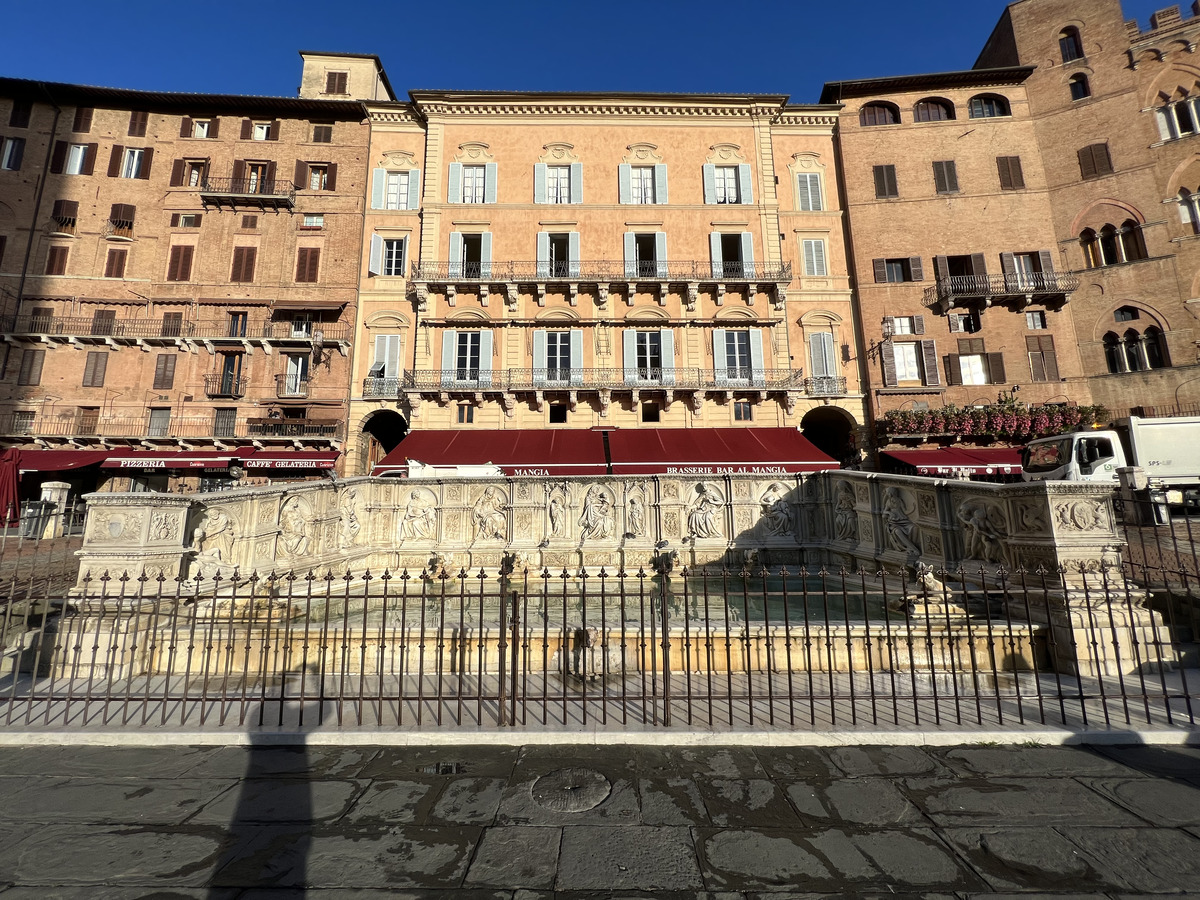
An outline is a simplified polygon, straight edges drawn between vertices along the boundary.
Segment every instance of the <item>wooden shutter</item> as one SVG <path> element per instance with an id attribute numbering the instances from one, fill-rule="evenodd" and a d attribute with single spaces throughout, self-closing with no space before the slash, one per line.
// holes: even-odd
<path id="1" fill-rule="evenodd" d="M 147 148 L 143 149 L 143 157 L 137 178 L 143 180 L 147 180 L 150 178 L 154 153 L 153 148 Z"/>
<path id="2" fill-rule="evenodd" d="M 715 173 L 716 167 L 714 164 L 704 164 L 702 167 L 702 179 L 704 204 L 716 204 L 716 177 Z"/>
<path id="3" fill-rule="evenodd" d="M 235 247 L 234 251 L 231 281 L 244 283 L 253 282 L 256 258 L 256 247 Z"/>
<path id="4" fill-rule="evenodd" d="M 739 192 L 739 202 L 743 204 L 753 204 L 753 186 L 751 172 L 751 168 L 749 164 L 739 164 L 737 168 Z"/>
<path id="5" fill-rule="evenodd" d="M 175 354 L 167 354 L 159 354 L 156 359 L 153 389 L 160 390 L 172 389 L 177 361 Z"/>
<path id="6" fill-rule="evenodd" d="M 3 264 L 4 253 L 6 248 L 6 243 L 7 239 L 6 236 L 0 235 L 0 268 Z"/>
<path id="7" fill-rule="evenodd" d="M 375 168 L 372 170 L 371 193 L 371 198 L 370 209 L 384 209 L 386 201 L 386 188 L 387 170 L 382 168 Z M 300 162 L 297 163 L 297 170 L 299 171 Z"/>
<path id="8" fill-rule="evenodd" d="M 184 116 L 181 120 L 180 137 L 183 138 L 191 138 L 193 131 L 193 120 L 189 117 Z"/>
<path id="9" fill-rule="evenodd" d="M 93 108 L 77 108 L 72 129 L 74 133 L 89 133 L 91 127 L 93 115 Z"/>
<path id="10" fill-rule="evenodd" d="M 61 275 L 65 274 L 68 251 L 68 247 L 51 247 L 48 252 L 45 275 Z"/>
<path id="11" fill-rule="evenodd" d="M 336 191 L 337 163 L 329 163 L 327 167 L 327 172 L 325 190 L 330 191 Z"/>
<path id="12" fill-rule="evenodd" d="M 98 144 L 89 142 L 86 146 L 83 168 L 81 174 L 86 175 L 90 175 L 94 174 L 96 159 L 98 155 Z"/>
<path id="13" fill-rule="evenodd" d="M 875 184 L 875 192 L 876 198 L 885 198 L 890 196 L 889 189 L 889 183 L 887 171 L 888 166 L 878 165 L 873 167 L 873 171 Z"/>
<path id="14" fill-rule="evenodd" d="M 214 116 L 210 121 L 208 136 L 211 139 L 217 139 L 219 135 L 220 118 Z"/>
<path id="15" fill-rule="evenodd" d="M 63 173 L 68 147 L 67 141 L 55 141 L 50 168 L 51 173 L 55 174 L 59 174 Z"/>
<path id="16" fill-rule="evenodd" d="M 194 249 L 191 245 L 176 245 L 171 248 L 167 277 L 167 281 L 185 281 L 190 280 L 190 272 Z"/>
<path id="17" fill-rule="evenodd" d="M 938 193 L 949 193 L 958 191 L 958 185 L 954 161 L 934 161 L 933 165 L 935 180 L 935 188 Z"/>
<path id="18" fill-rule="evenodd" d="M 1077 154 L 1082 178 L 1085 179 L 1096 177 L 1096 172 L 1095 163 L 1093 159 L 1091 145 L 1077 150 Z"/>
<path id="19" fill-rule="evenodd" d="M 313 132 L 312 141 L 315 143 L 332 143 L 332 126 L 327 124 L 317 124 L 313 126 Z"/>
<path id="20" fill-rule="evenodd" d="M 253 124 L 252 120 L 248 118 L 244 118 L 241 125 L 240 138 L 242 140 L 251 140 L 253 133 Z"/>
<path id="21" fill-rule="evenodd" d="M 104 278 L 123 278 L 127 259 L 127 251 L 123 249 L 109 249 L 107 256 Z"/>
<path id="22" fill-rule="evenodd" d="M 948 257 L 944 255 L 936 255 L 934 259 L 935 280 L 941 280 L 949 277 L 949 270 Z"/>
<path id="23" fill-rule="evenodd" d="M 1093 145 L 1093 155 L 1097 173 L 1101 175 L 1112 173 L 1114 169 L 1112 163 L 1108 145 L 1107 143 Z"/>
<path id="24" fill-rule="evenodd" d="M 18 385 L 29 386 L 39 385 L 43 367 L 45 350 L 25 350 L 22 355 L 21 363 L 18 375 Z"/>
<path id="25" fill-rule="evenodd" d="M 180 213 L 172 213 L 170 220 L 170 227 L 174 228 L 179 227 L 180 217 Z"/>
<path id="26" fill-rule="evenodd" d="M 111 152 L 109 165 L 107 173 L 108 177 L 119 177 L 121 164 L 125 148 L 121 145 L 114 145 Z"/>
<path id="27" fill-rule="evenodd" d="M 493 204 L 497 202 L 498 194 L 498 163 L 489 162 L 484 165 L 485 174 L 484 185 L 484 202 L 488 204 Z"/>
<path id="28" fill-rule="evenodd" d="M 958 355 L 945 355 L 944 361 L 948 385 L 962 385 L 961 365 Z"/>
<path id="29" fill-rule="evenodd" d="M 916 315 L 912 317 L 913 327 L 913 334 L 917 335 L 921 335 L 925 334 L 925 317 L 922 315 Z"/>
<path id="30" fill-rule="evenodd" d="M 60 221 L 67 219 L 76 219 L 78 215 L 78 201 L 60 200 L 55 200 L 52 210 L 52 218 Z"/>
<path id="31" fill-rule="evenodd" d="M 960 355 L 984 354 L 984 342 L 982 338 L 972 338 L 970 339 L 958 339 L 958 351 Z"/>
<path id="32" fill-rule="evenodd" d="M 655 204 L 668 204 L 668 179 L 667 166 L 664 164 L 654 164 Z"/>
<path id="33" fill-rule="evenodd" d="M 1006 378 L 1002 352 L 986 353 L 989 377 L 989 383 L 994 384 L 1006 384 Z"/>
<path id="34" fill-rule="evenodd" d="M 1013 184 L 1011 172 L 1010 157 L 998 157 L 996 158 L 1000 186 L 1001 190 L 1013 190 Z"/>
<path id="35" fill-rule="evenodd" d="M 898 385 L 893 342 L 889 340 L 884 340 L 880 346 L 880 357 L 883 382 L 885 387 L 894 387 Z"/>
<path id="36" fill-rule="evenodd" d="M 270 124 L 268 132 L 268 140 L 274 141 L 278 141 L 280 136 L 280 131 L 281 125 L 280 120 L 273 120 Z"/>
<path id="37" fill-rule="evenodd" d="M 883 258 L 877 258 L 872 260 L 874 279 L 876 283 L 885 283 L 888 281 L 887 274 L 887 260 Z"/>
<path id="38" fill-rule="evenodd" d="M 134 223 L 136 214 L 136 206 L 129 204 L 113 204 L 110 209 L 110 220 L 114 221 Z"/>
<path id="39" fill-rule="evenodd" d="M 307 189 L 308 185 L 309 165 L 306 161 L 297 160 L 295 165 L 294 174 L 294 185 L 297 190 L 302 190 Z"/>
<path id="40" fill-rule="evenodd" d="M 927 339 L 920 341 L 923 368 L 925 384 L 931 386 L 938 386 L 941 382 L 937 362 L 936 341 Z"/>
<path id="41" fill-rule="evenodd" d="M 318 274 L 320 252 L 320 248 L 301 248 L 299 252 L 296 276 L 295 281 L 303 283 L 316 283 Z"/>
<path id="42" fill-rule="evenodd" d="M 244 186 L 246 162 L 243 160 L 235 160 L 232 169 L 232 178 L 235 190 L 240 189 Z"/>
<path id="43" fill-rule="evenodd" d="M 923 281 L 924 277 L 922 259 L 920 256 L 909 257 L 910 276 L 913 282 L 918 282 Z"/>
<path id="44" fill-rule="evenodd" d="M 534 197 L 533 202 L 536 204 L 545 204 L 547 201 L 547 164 L 543 163 L 535 163 L 534 178 Z"/>
<path id="45" fill-rule="evenodd" d="M 172 169 L 169 184 L 169 186 L 182 186 L 184 182 L 185 161 L 182 159 L 175 159 L 172 164 Z"/>
<path id="46" fill-rule="evenodd" d="M 1051 251 L 1043 250 L 1038 252 L 1040 271 L 1043 273 L 1050 273 L 1054 272 L 1053 255 Z"/>
<path id="47" fill-rule="evenodd" d="M 619 164 L 618 169 L 618 178 L 619 200 L 619 204 L 630 204 L 632 201 L 631 178 L 631 164 Z"/>
<path id="48" fill-rule="evenodd" d="M 108 351 L 92 351 L 87 354 L 82 384 L 85 387 L 102 387 L 104 383 L 108 356 Z"/>
<path id="49" fill-rule="evenodd" d="M 128 131 L 129 136 L 133 136 L 140 137 L 145 136 L 148 122 L 148 113 L 144 111 L 132 111 L 130 119 L 130 123 Z"/>
<path id="50" fill-rule="evenodd" d="M 449 164 L 448 175 L 448 186 L 447 203 L 457 204 L 462 202 L 462 164 L 458 162 L 453 162 Z"/>
<path id="51" fill-rule="evenodd" d="M 984 254 L 980 253 L 978 254 L 971 254 L 972 276 L 987 276 L 986 258 Z"/>
<path id="52" fill-rule="evenodd" d="M 1010 252 L 1002 252 L 1000 256 L 1002 273 L 1006 275 L 1012 275 L 1016 273 L 1015 254 Z"/>
<path id="53" fill-rule="evenodd" d="M 268 192 L 275 190 L 275 185 L 277 166 L 276 162 L 270 160 L 266 167 L 266 173 L 264 177 L 265 189 Z"/>

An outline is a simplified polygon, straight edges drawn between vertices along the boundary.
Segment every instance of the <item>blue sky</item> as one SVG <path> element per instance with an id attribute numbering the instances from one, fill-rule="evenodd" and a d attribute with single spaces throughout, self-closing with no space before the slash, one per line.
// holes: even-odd
<path id="1" fill-rule="evenodd" d="M 773 0 L 735 4 L 696 0 L 609 0 L 588 3 L 536 0 L 416 0 L 408 3 L 222 0 L 200 3 L 129 0 L 117 7 L 92 0 L 63 0 L 48 7 L 10 0 L 0 35 L 0 75 L 154 90 L 294 95 L 299 79 L 299 49 L 376 53 L 381 57 L 394 87 L 401 95 L 410 88 L 723 92 L 774 92 L 790 94 L 794 102 L 815 102 L 825 80 L 969 68 L 1006 4 L 1005 0 L 845 0 L 821 3 Z M 1150 14 L 1168 0 L 1124 0 L 1125 15 L 1147 25 Z"/>

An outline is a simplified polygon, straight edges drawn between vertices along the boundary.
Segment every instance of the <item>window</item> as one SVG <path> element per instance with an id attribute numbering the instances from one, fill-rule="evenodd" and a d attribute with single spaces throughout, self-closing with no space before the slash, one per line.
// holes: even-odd
<path id="1" fill-rule="evenodd" d="M 105 268 L 104 277 L 109 278 L 124 278 L 127 258 L 127 250 L 123 249 L 110 249 L 107 254 Z"/>
<path id="2" fill-rule="evenodd" d="M 735 204 L 740 203 L 738 166 L 715 166 L 715 203 L 720 204 Z"/>
<path id="3" fill-rule="evenodd" d="M 0 170 L 19 171 L 22 163 L 25 144 L 25 138 L 4 138 L 0 144 Z"/>
<path id="4" fill-rule="evenodd" d="M 348 91 L 348 72 L 344 71 L 331 71 L 326 73 L 326 84 L 325 93 L 330 94 L 346 94 Z"/>
<path id="5" fill-rule="evenodd" d="M 110 208 L 110 215 L 107 222 L 107 236 L 112 237 L 132 238 L 136 214 L 136 206 L 129 204 L 113 204 Z"/>
<path id="6" fill-rule="evenodd" d="M 78 407 L 76 410 L 75 427 L 75 433 L 81 435 L 96 435 L 98 431 L 98 423 L 100 412 L 100 408 L 90 407 Z"/>
<path id="7" fill-rule="evenodd" d="M 888 317 L 887 322 L 890 323 L 891 335 L 913 335 L 923 333 L 923 317 L 904 316 L 902 317 Z M 917 318 L 921 318 L 920 327 L 918 328 Z"/>
<path id="8" fill-rule="evenodd" d="M 1059 36 L 1059 48 L 1063 64 L 1084 58 L 1083 46 L 1078 29 L 1073 26 L 1069 26 L 1062 31 Z"/>
<path id="9" fill-rule="evenodd" d="M 870 126 L 898 124 L 900 120 L 899 108 L 892 104 L 876 102 L 865 105 L 860 111 L 860 125 L 865 127 Z"/>
<path id="10" fill-rule="evenodd" d="M 325 218 L 323 214 L 318 214 L 314 215 L 304 215 L 301 221 L 300 228 L 304 230 L 320 230 L 324 228 L 325 224 Z"/>
<path id="11" fill-rule="evenodd" d="M 13 434 L 31 434 L 36 416 L 35 412 L 31 410 L 18 410 L 13 412 Z"/>
<path id="12" fill-rule="evenodd" d="M 81 107 L 76 109 L 72 127 L 72 131 L 76 133 L 86 133 L 90 132 L 94 111 L 92 108 Z"/>
<path id="13" fill-rule="evenodd" d="M 163 336 L 172 337 L 176 337 L 182 335 L 182 326 L 183 312 L 167 312 L 162 315 L 161 332 Z"/>
<path id="14" fill-rule="evenodd" d="M 88 167 L 89 145 L 85 144 L 71 144 L 67 146 L 63 169 L 64 174 L 72 175 L 91 174 L 86 171 Z"/>
<path id="15" fill-rule="evenodd" d="M 898 198 L 898 190 L 895 165 L 875 165 L 873 169 L 876 199 Z"/>
<path id="16" fill-rule="evenodd" d="M 170 425 L 171 411 L 169 407 L 165 408 L 159 407 L 149 409 L 149 413 L 147 427 L 148 437 L 155 438 L 168 437 L 170 432 Z"/>
<path id="17" fill-rule="evenodd" d="M 752 372 L 750 332 L 742 330 L 735 331 L 731 330 L 725 332 L 725 374 L 729 379 L 744 380 L 750 380 Z"/>
<path id="18" fill-rule="evenodd" d="M 821 239 L 803 239 L 802 244 L 804 276 L 827 276 L 825 241 Z"/>
<path id="19" fill-rule="evenodd" d="M 946 121 L 955 119 L 955 113 L 953 104 L 945 99 L 930 98 L 919 101 L 914 107 L 914 121 L 919 122 Z"/>
<path id="20" fill-rule="evenodd" d="M 132 148 L 125 148 L 120 161 L 119 177 L 131 179 L 140 178 L 145 157 L 146 151 L 142 149 Z"/>
<path id="21" fill-rule="evenodd" d="M 909 257 L 905 258 L 874 259 L 873 264 L 874 278 L 876 283 L 897 283 L 923 281 L 923 267 L 921 257 Z"/>
<path id="22" fill-rule="evenodd" d="M 1103 339 L 1109 372 L 1115 374 L 1151 370 L 1170 366 L 1163 333 L 1156 325 L 1149 325 L 1140 333 L 1136 327 L 1128 328 L 1121 336 L 1114 332 L 1107 333 Z M 1117 310 L 1113 317 L 1120 323 L 1140 320 L 1140 312 L 1133 307 L 1124 307 Z"/>
<path id="23" fill-rule="evenodd" d="M 836 377 L 839 372 L 834 349 L 834 336 L 831 332 L 821 331 L 812 334 L 809 339 L 810 369 L 809 373 L 812 378 L 817 379 Z"/>
<path id="24" fill-rule="evenodd" d="M 191 137 L 196 138 L 209 138 L 213 122 L 206 120 L 193 120 L 191 124 Z"/>
<path id="25" fill-rule="evenodd" d="M 635 234 L 627 232 L 624 237 L 625 269 L 627 277 L 638 278 L 652 278 L 665 277 L 668 273 L 666 254 L 666 236 L 664 232 Z"/>
<path id="26" fill-rule="evenodd" d="M 475 279 L 491 276 L 491 233 L 465 234 L 454 232 L 450 236 L 450 276 Z"/>
<path id="27" fill-rule="evenodd" d="M 1028 330 L 1044 330 L 1048 328 L 1047 315 L 1045 311 L 1031 311 L 1026 313 L 1026 325 Z"/>
<path id="28" fill-rule="evenodd" d="M 141 137 L 146 135 L 148 123 L 148 113 L 144 111 L 133 111 L 131 113 L 128 131 L 128 136 Z"/>
<path id="29" fill-rule="evenodd" d="M 330 174 L 330 166 L 323 164 L 309 166 L 308 183 L 308 189 L 314 191 L 332 189 L 329 188 Z"/>
<path id="30" fill-rule="evenodd" d="M 28 127 L 31 118 L 32 104 L 28 101 L 14 99 L 10 114 L 9 124 L 11 127 L 24 128 Z"/>
<path id="31" fill-rule="evenodd" d="M 256 247 L 235 247 L 233 253 L 233 260 L 230 281 L 237 283 L 249 283 L 254 281 L 254 277 L 256 258 Z"/>
<path id="32" fill-rule="evenodd" d="M 385 195 L 383 208 L 400 210 L 409 208 L 409 189 L 410 173 L 406 170 L 396 172 L 388 172 L 385 177 Z"/>
<path id="33" fill-rule="evenodd" d="M 258 218 L 256 215 L 243 215 L 241 221 L 241 228 L 245 230 L 256 230 Z"/>
<path id="34" fill-rule="evenodd" d="M 999 117 L 1006 117 L 1011 115 L 1009 104 L 1005 97 L 997 95 L 980 95 L 970 99 L 968 106 L 969 117 L 973 119 Z"/>
<path id="35" fill-rule="evenodd" d="M 45 274 L 55 276 L 65 274 L 69 250 L 69 248 L 64 246 L 53 246 L 49 248 L 47 256 Z"/>
<path id="36" fill-rule="evenodd" d="M 153 390 L 167 390 L 173 388 L 177 358 L 175 354 L 166 353 L 157 355 L 155 363 L 155 370 L 153 384 Z"/>
<path id="37" fill-rule="evenodd" d="M 659 404 L 651 402 L 641 404 L 640 415 L 642 423 L 657 423 L 661 421 L 661 412 Z"/>
<path id="38" fill-rule="evenodd" d="M 481 204 L 485 202 L 486 165 L 463 165 L 462 170 L 462 204 Z"/>
<path id="39" fill-rule="evenodd" d="M 206 184 L 207 178 L 208 161 L 199 159 L 174 160 L 170 182 L 170 186 L 202 187 Z"/>
<path id="40" fill-rule="evenodd" d="M 950 333 L 975 333 L 979 331 L 981 327 L 981 323 L 979 315 L 977 311 L 972 310 L 966 313 L 952 313 L 948 315 L 948 322 Z"/>
<path id="41" fill-rule="evenodd" d="M 301 248 L 298 253 L 298 260 L 295 281 L 299 283 L 314 283 L 318 282 L 318 276 L 320 252 L 320 248 Z"/>
<path id="42" fill-rule="evenodd" d="M 92 351 L 87 354 L 82 384 L 83 387 L 100 387 L 104 385 L 107 363 L 109 355 L 108 351 Z"/>
<path id="43" fill-rule="evenodd" d="M 312 143 L 331 143 L 333 126 L 330 124 L 314 124 L 312 134 Z"/>
<path id="44" fill-rule="evenodd" d="M 1077 151 L 1082 179 L 1090 179 L 1110 174 L 1114 171 L 1107 143 L 1098 143 L 1084 147 Z"/>
<path id="45" fill-rule="evenodd" d="M 1098 233 L 1092 229 L 1087 229 L 1079 236 L 1087 268 L 1096 268 L 1147 259 L 1148 254 L 1140 224 L 1133 220 L 1126 220 L 1119 229 L 1111 224 L 1104 225 Z"/>
<path id="46" fill-rule="evenodd" d="M 636 205 L 644 205 L 655 204 L 655 183 L 653 166 L 630 166 L 630 203 Z"/>
<path id="47" fill-rule="evenodd" d="M 1197 130 L 1197 123 L 1200 119 L 1200 98 L 1187 96 L 1180 99 L 1166 103 L 1154 111 L 1162 140 L 1172 140 L 1194 134 Z"/>
<path id="48" fill-rule="evenodd" d="M 39 385 L 45 356 L 45 350 L 25 350 L 22 354 L 21 363 L 18 374 L 17 384 L 23 386 L 32 386 Z"/>
<path id="49" fill-rule="evenodd" d="M 307 393 L 309 374 L 310 355 L 293 354 L 285 356 L 285 370 L 281 384 L 276 385 L 280 395 L 290 397 L 305 397 Z"/>
<path id="50" fill-rule="evenodd" d="M 1025 188 L 1021 163 L 1019 156 L 1004 156 L 996 158 L 1001 190 L 1020 190 Z"/>
<path id="51" fill-rule="evenodd" d="M 801 211 L 820 211 L 824 209 L 820 176 L 814 173 L 800 173 L 798 177 L 797 195 L 798 199 L 798 206 Z"/>
<path id="52" fill-rule="evenodd" d="M 1114 312 L 1114 320 L 1117 322 L 1123 322 L 1134 321 L 1140 319 L 1140 311 L 1132 307 L 1121 307 Z"/>
<path id="53" fill-rule="evenodd" d="M 933 167 L 936 192 L 940 194 L 955 193 L 959 192 L 955 161 L 933 161 Z"/>
<path id="54" fill-rule="evenodd" d="M 918 358 L 918 342 L 901 342 L 894 344 L 895 377 L 898 382 L 922 382 L 921 368 Z"/>
<path id="55" fill-rule="evenodd" d="M 257 141 L 265 141 L 271 139 L 271 122 L 252 122 L 250 139 Z"/>
<path id="56" fill-rule="evenodd" d="M 194 247 L 190 245 L 171 246 L 166 281 L 189 281 L 191 272 Z"/>
<path id="57" fill-rule="evenodd" d="M 232 337 L 236 338 L 245 337 L 247 333 L 248 319 L 248 313 L 244 311 L 232 311 L 227 314 L 227 337 Z"/>
<path id="58" fill-rule="evenodd" d="M 713 277 L 720 279 L 746 279 L 755 277 L 752 237 L 751 232 L 731 233 L 712 232 L 710 236 L 710 248 L 712 259 Z"/>
<path id="59" fill-rule="evenodd" d="M 548 406 L 548 420 L 550 424 L 565 424 L 568 420 L 568 406 L 564 404 L 555 403 Z"/>
<path id="60" fill-rule="evenodd" d="M 56 200 L 52 208 L 51 217 L 55 224 L 54 232 L 61 234 L 75 234 L 76 230 L 78 211 L 78 201 Z"/>
<path id="61" fill-rule="evenodd" d="M 471 424 L 474 420 L 474 408 L 471 404 L 461 403 L 457 405 L 457 422 L 460 424 Z"/>
<path id="62" fill-rule="evenodd" d="M 571 356 L 571 331 L 550 331 L 545 333 L 546 351 L 546 380 L 551 382 L 560 381 L 568 381 L 571 376 L 572 361 Z"/>
<path id="63" fill-rule="evenodd" d="M 456 335 L 453 364 L 456 381 L 475 381 L 479 380 L 481 341 L 481 332 L 461 332 Z"/>
<path id="64" fill-rule="evenodd" d="M 313 319 L 311 313 L 303 312 L 298 312 L 293 315 L 290 323 L 290 336 L 294 338 L 308 338 L 313 336 Z"/>
<path id="65" fill-rule="evenodd" d="M 733 417 L 735 421 L 752 421 L 753 417 L 753 406 L 750 401 L 740 400 L 733 403 Z"/>
<path id="66" fill-rule="evenodd" d="M 635 335 L 635 354 L 638 376 L 640 380 L 661 380 L 663 363 L 662 348 L 662 337 L 660 331 L 637 331 Z"/>
<path id="67" fill-rule="evenodd" d="M 406 239 L 384 239 L 383 244 L 382 274 L 386 276 L 403 277 L 405 273 L 405 259 Z"/>
<path id="68" fill-rule="evenodd" d="M 101 336 L 116 334 L 116 311 L 112 309 L 97 309 L 93 313 L 90 329 L 90 334 L 96 336 Z"/>
<path id="69" fill-rule="evenodd" d="M 571 204 L 570 166 L 548 166 L 546 168 L 546 204 Z"/>
<path id="70" fill-rule="evenodd" d="M 1057 364 L 1053 337 L 1049 335 L 1026 335 L 1026 342 L 1027 351 L 1029 359 L 1032 381 L 1037 382 L 1056 382 L 1060 380 L 1059 372 Z"/>
<path id="71" fill-rule="evenodd" d="M 945 362 L 948 383 L 952 385 L 973 385 L 1002 384 L 1006 382 L 1002 353 L 985 353 L 983 338 L 966 338 L 958 340 L 958 355 L 946 355 Z"/>
<path id="72" fill-rule="evenodd" d="M 175 228 L 196 228 L 200 226 L 203 214 L 199 213 L 177 213 L 172 215 L 170 223 L 170 227 Z"/>
<path id="73" fill-rule="evenodd" d="M 1070 78 L 1069 83 L 1070 94 L 1073 101 L 1084 99 L 1091 95 L 1090 87 L 1087 76 L 1082 73 L 1078 73 Z"/>
<path id="74" fill-rule="evenodd" d="M 237 413 L 237 408 L 214 408 L 213 433 L 215 437 L 232 437 L 236 435 Z"/>

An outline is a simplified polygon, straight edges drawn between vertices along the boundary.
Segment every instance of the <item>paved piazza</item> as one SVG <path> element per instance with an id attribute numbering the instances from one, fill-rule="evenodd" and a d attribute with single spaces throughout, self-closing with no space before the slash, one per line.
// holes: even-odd
<path id="1" fill-rule="evenodd" d="M 0 898 L 21 898 L 282 898 L 286 897 L 523 900 L 662 897 L 692 900 L 842 896 L 998 897 L 1011 895 L 1117 897 L 1193 891 L 1200 882 L 1200 749 L 1183 747 L 1055 747 L 1032 744 L 944 747 L 722 748 L 549 746 L 117 748 L 59 746 L 0 748 Z"/>

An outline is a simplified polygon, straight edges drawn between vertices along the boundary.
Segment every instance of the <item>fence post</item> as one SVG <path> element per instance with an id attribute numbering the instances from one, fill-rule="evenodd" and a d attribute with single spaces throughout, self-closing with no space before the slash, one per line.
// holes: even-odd
<path id="1" fill-rule="evenodd" d="M 498 658 L 498 725 L 503 726 L 508 724 L 506 720 L 507 710 L 507 697 L 506 693 L 507 683 L 507 637 L 508 633 L 506 587 L 504 578 L 501 585 L 499 603 L 499 629 L 497 646 Z"/>
<path id="2" fill-rule="evenodd" d="M 520 647 L 520 600 L 518 591 L 514 590 L 511 592 L 512 608 L 512 637 L 511 641 L 510 694 L 511 709 L 510 724 L 515 726 L 517 722 L 518 671 Z"/>

